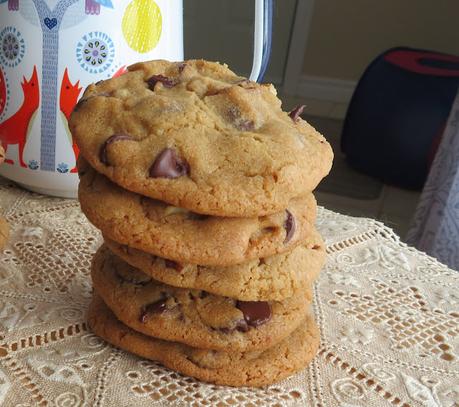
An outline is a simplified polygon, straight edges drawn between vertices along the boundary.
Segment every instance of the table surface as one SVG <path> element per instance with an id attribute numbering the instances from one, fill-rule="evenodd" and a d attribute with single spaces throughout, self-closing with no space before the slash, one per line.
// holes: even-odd
<path id="1" fill-rule="evenodd" d="M 187 406 L 337 406 L 341 407 L 396 406 L 459 407 L 459 275 L 431 258 L 403 244 L 392 231 L 374 220 L 348 217 L 320 208 L 317 225 L 327 244 L 328 260 L 314 288 L 313 308 L 321 334 L 321 346 L 315 359 L 305 370 L 278 384 L 262 389 L 232 388 L 209 385 L 173 372 L 156 363 L 144 360 L 109 346 L 89 331 L 85 321 L 85 311 L 91 296 L 89 269 L 91 258 L 101 239 L 98 231 L 87 222 L 76 201 L 52 198 L 27 192 L 0 178 L 0 206 L 11 227 L 11 240 L 0 256 L 0 405 L 9 406 Z"/>

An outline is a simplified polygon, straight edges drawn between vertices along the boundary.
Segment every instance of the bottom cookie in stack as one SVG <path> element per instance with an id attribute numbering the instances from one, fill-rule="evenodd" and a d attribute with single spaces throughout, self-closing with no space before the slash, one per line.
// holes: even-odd
<path id="1" fill-rule="evenodd" d="M 176 371 L 204 381 L 221 385 L 240 386 L 262 386 L 274 383 L 304 368 L 313 358 L 317 351 L 319 343 L 319 335 L 316 325 L 309 313 L 297 329 L 285 339 L 272 347 L 262 351 L 234 352 L 226 352 L 194 348 L 181 343 L 162 340 L 145 335 L 134 330 L 120 322 L 105 304 L 99 296 L 95 295 L 89 308 L 88 315 L 88 321 L 94 333 L 113 345 L 142 357 L 159 362 L 165 366 Z"/>

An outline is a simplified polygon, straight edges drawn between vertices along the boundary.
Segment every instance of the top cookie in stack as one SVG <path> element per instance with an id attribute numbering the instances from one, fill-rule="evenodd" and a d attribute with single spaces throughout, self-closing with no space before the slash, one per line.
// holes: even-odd
<path id="1" fill-rule="evenodd" d="M 268 215 L 286 209 L 292 200 L 311 192 L 331 168 L 332 150 L 323 137 L 305 121 L 282 111 L 281 104 L 272 85 L 254 83 L 236 75 L 225 66 L 200 60 L 177 63 L 154 61 L 131 66 L 128 73 L 113 79 L 89 86 L 71 117 L 70 127 L 83 155 L 93 168 L 123 188 L 197 213 L 216 216 L 245 217 Z"/>
<path id="2" fill-rule="evenodd" d="M 236 75 L 225 66 L 200 60 L 178 63 L 155 61 L 133 65 L 122 76 L 89 86 L 71 117 L 70 127 L 81 151 L 78 167 L 80 176 L 79 197 L 82 210 L 93 224 L 102 231 L 106 243 L 95 256 L 91 270 L 96 294 L 89 313 L 89 321 L 93 331 L 119 347 L 161 362 L 171 368 L 207 381 L 230 385 L 262 385 L 272 383 L 302 368 L 313 356 L 318 344 L 318 334 L 308 310 L 311 299 L 311 285 L 322 267 L 325 256 L 324 243 L 314 227 L 317 207 L 312 191 L 331 168 L 332 150 L 323 137 L 299 117 L 299 109 L 288 114 L 283 112 L 273 86 L 254 83 Z"/>

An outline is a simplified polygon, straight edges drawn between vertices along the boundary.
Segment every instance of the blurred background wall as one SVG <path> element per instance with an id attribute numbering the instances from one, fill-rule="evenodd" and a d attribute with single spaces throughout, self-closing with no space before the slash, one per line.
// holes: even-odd
<path id="1" fill-rule="evenodd" d="M 368 63 L 377 55 L 391 47 L 402 45 L 430 49 L 442 52 L 455 54 L 459 53 L 459 31 L 457 27 L 459 12 L 459 2 L 454 0 L 385 0 L 381 1 L 371 0 L 315 0 L 305 52 L 302 72 L 307 75 L 357 81 Z"/>
<path id="2" fill-rule="evenodd" d="M 344 104 L 348 102 L 357 80 L 371 60 L 386 49 L 400 45 L 424 48 L 459 55 L 459 31 L 456 27 L 459 13 L 459 2 L 455 0 L 276 0 L 275 4 L 272 59 L 265 79 L 279 86 L 287 82 L 286 93 L 321 101 Z M 251 58 L 254 1 L 248 0 L 184 0 L 186 57 L 200 57 L 227 62 L 235 71 L 246 75 L 250 72 Z M 297 74 L 288 76 L 288 60 L 295 65 L 292 70 Z M 306 10 L 306 15 L 297 15 L 300 10 Z M 296 20 L 296 32 L 292 32 Z M 296 43 L 303 45 L 297 48 Z M 341 113 L 346 109 L 340 108 Z"/>

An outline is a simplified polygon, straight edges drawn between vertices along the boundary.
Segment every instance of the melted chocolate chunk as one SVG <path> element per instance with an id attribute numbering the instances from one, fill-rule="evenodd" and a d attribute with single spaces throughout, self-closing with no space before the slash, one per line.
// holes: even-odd
<path id="1" fill-rule="evenodd" d="M 148 318 L 151 314 L 159 314 L 165 311 L 166 309 L 166 303 L 167 299 L 162 299 L 147 305 L 143 308 L 139 317 L 140 322 L 145 323 L 147 322 Z"/>
<path id="2" fill-rule="evenodd" d="M 171 268 L 176 270 L 177 271 L 181 271 L 184 267 L 183 265 L 174 261 L 167 259 L 165 259 L 165 264 L 166 268 Z"/>
<path id="3" fill-rule="evenodd" d="M 106 165 L 110 165 L 109 164 L 107 156 L 107 146 L 115 142 L 126 140 L 134 140 L 131 136 L 124 134 L 116 134 L 111 136 L 105 141 L 101 147 L 99 154 L 99 158 L 102 163 Z"/>
<path id="4" fill-rule="evenodd" d="M 296 230 L 296 222 L 295 218 L 292 213 L 288 210 L 286 210 L 286 219 L 284 225 L 284 227 L 286 231 L 286 236 L 284 242 L 284 244 L 288 243 L 292 238 Z"/>
<path id="5" fill-rule="evenodd" d="M 154 90 L 155 86 L 158 82 L 162 83 L 164 87 L 168 88 L 172 88 L 176 85 L 175 81 L 162 75 L 152 75 L 147 81 L 148 87 L 152 90 Z"/>
<path id="6" fill-rule="evenodd" d="M 265 301 L 237 301 L 236 307 L 243 312 L 245 322 L 250 326 L 257 327 L 265 323 L 271 319 L 272 313 L 271 307 L 269 303 Z M 237 328 L 239 331 L 240 327 Z"/>
<path id="7" fill-rule="evenodd" d="M 305 105 L 300 105 L 296 107 L 291 111 L 288 114 L 294 122 L 298 121 L 298 120 L 303 112 Z"/>
<path id="8" fill-rule="evenodd" d="M 188 163 L 184 160 L 177 156 L 176 151 L 170 148 L 166 148 L 159 154 L 150 168 L 149 172 L 149 176 L 153 178 L 169 178 L 171 179 L 180 177 L 189 174 L 189 167 Z"/>

